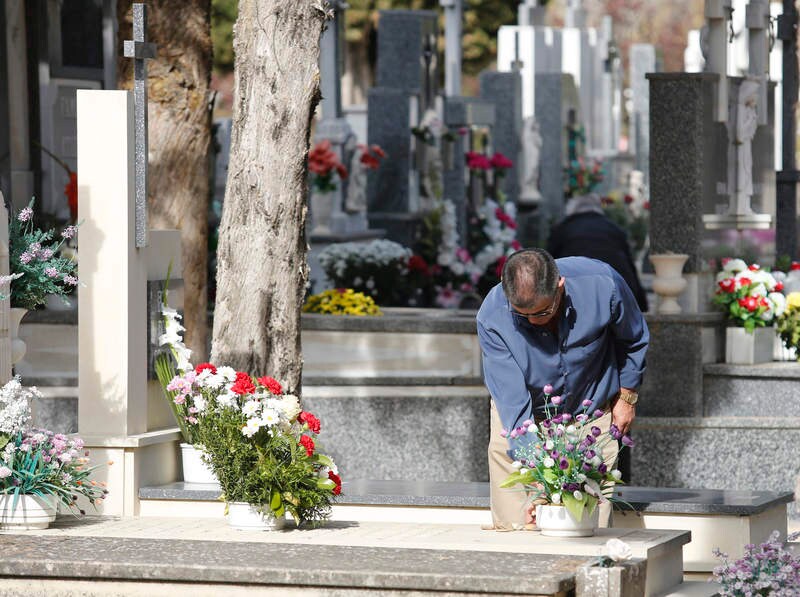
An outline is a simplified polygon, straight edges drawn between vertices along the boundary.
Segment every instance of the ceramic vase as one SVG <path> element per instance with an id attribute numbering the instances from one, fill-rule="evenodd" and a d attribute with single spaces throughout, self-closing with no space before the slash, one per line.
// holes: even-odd
<path id="1" fill-rule="evenodd" d="M 208 465 L 200 458 L 203 451 L 190 444 L 180 443 L 183 472 L 184 483 L 192 483 L 213 484 L 218 483 L 218 479 Z"/>
<path id="2" fill-rule="evenodd" d="M 598 526 L 599 516 L 599 509 L 595 508 L 591 516 L 585 512 L 581 520 L 576 520 L 564 505 L 547 504 L 536 506 L 536 524 L 542 535 L 560 537 L 581 537 L 592 536 Z"/>
<path id="3" fill-rule="evenodd" d="M 17 364 L 25 355 L 27 346 L 23 340 L 19 338 L 19 328 L 22 318 L 27 314 L 28 310 L 23 308 L 11 308 L 9 315 L 9 332 L 11 343 L 11 355 L 12 365 Z"/>
<path id="4" fill-rule="evenodd" d="M 677 301 L 677 297 L 684 291 L 688 283 L 686 279 L 681 276 L 684 265 L 688 259 L 688 254 L 661 254 L 657 255 L 649 255 L 655 269 L 655 276 L 653 280 L 653 289 L 659 298 L 658 314 L 676 314 L 681 312 L 681 308 Z"/>
<path id="5" fill-rule="evenodd" d="M 275 531 L 284 529 L 285 518 L 281 517 L 279 518 L 270 512 L 267 505 L 261 506 L 266 514 L 259 511 L 256 505 L 250 504 L 243 502 L 232 502 L 228 504 L 228 522 L 230 527 L 240 530 L 263 531 Z"/>
<path id="6" fill-rule="evenodd" d="M 51 496 L 46 497 L 25 494 L 18 496 L 16 504 L 14 504 L 15 495 L 0 495 L 0 529 L 19 530 L 44 529 L 55 520 L 57 512 L 56 499 Z"/>

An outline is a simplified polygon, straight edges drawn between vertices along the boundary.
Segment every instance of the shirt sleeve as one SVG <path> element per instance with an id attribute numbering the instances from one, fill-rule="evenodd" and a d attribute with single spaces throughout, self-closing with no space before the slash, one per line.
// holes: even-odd
<path id="1" fill-rule="evenodd" d="M 613 272 L 615 291 L 612 300 L 612 322 L 611 329 L 615 338 L 615 346 L 621 387 L 634 389 L 640 387 L 646 367 L 646 354 L 649 343 L 649 330 L 643 315 L 631 290 L 619 274 Z"/>
<path id="2" fill-rule="evenodd" d="M 532 419 L 532 403 L 530 394 L 525 381 L 523 373 L 504 341 L 495 331 L 486 329 L 479 320 L 477 325 L 479 341 L 482 353 L 483 361 L 484 381 L 495 403 L 502 423 L 505 429 L 513 429 L 519 426 L 525 419 Z"/>

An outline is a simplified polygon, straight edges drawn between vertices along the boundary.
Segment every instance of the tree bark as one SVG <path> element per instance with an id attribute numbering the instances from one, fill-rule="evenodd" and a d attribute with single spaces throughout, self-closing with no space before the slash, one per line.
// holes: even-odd
<path id="1" fill-rule="evenodd" d="M 299 392 L 302 366 L 300 350 L 300 315 L 308 277 L 305 234 L 307 183 L 307 158 L 311 121 L 319 96 L 319 69 L 320 38 L 326 18 L 323 0 L 239 0 L 239 14 L 234 31 L 235 81 L 230 162 L 218 245 L 217 294 L 213 334 L 212 361 L 257 375 L 270 375 L 280 380 L 289 391 Z"/>
<path id="2" fill-rule="evenodd" d="M 211 113 L 209 89 L 212 63 L 212 48 L 210 32 L 210 0 L 148 0 L 148 39 L 158 45 L 158 58 L 148 61 L 149 178 L 148 209 L 149 226 L 154 229 L 177 229 L 181 230 L 183 270 L 185 343 L 192 351 L 192 363 L 198 363 L 207 359 L 208 321 L 207 285 L 208 247 L 209 163 L 211 141 Z M 119 28 L 118 43 L 121 57 L 123 40 L 132 39 L 131 0 L 117 0 Z M 118 86 L 124 90 L 132 87 L 133 61 L 122 56 L 118 61 Z"/>

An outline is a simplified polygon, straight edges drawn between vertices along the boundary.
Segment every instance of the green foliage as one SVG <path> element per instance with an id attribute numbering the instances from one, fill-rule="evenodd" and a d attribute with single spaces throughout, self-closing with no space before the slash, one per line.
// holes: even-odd
<path id="1" fill-rule="evenodd" d="M 199 441 L 203 445 L 211 465 L 219 480 L 223 495 L 228 502 L 245 502 L 256 505 L 269 505 L 269 509 L 278 517 L 287 511 L 299 522 L 324 519 L 329 515 L 334 483 L 317 475 L 316 468 L 330 461 L 318 454 L 308 458 L 306 449 L 299 444 L 299 437 L 292 433 L 274 433 L 263 427 L 251 438 L 245 438 L 241 432 L 246 419 L 241 412 L 228 408 L 211 409 L 199 420 Z"/>
<path id="2" fill-rule="evenodd" d="M 33 199 L 17 216 L 11 216 L 9 224 L 9 261 L 11 277 L 11 306 L 33 310 L 45 303 L 46 296 L 52 294 L 64 297 L 72 292 L 78 282 L 74 275 L 77 265 L 73 260 L 59 255 L 59 251 L 67 239 L 74 235 L 76 227 L 72 226 L 65 228 L 60 239 L 54 240 L 54 230 L 44 231 L 34 227 L 32 211 Z"/>
<path id="3" fill-rule="evenodd" d="M 211 31 L 213 46 L 213 63 L 215 68 L 224 72 L 229 72 L 233 70 L 234 62 L 233 39 L 233 29 L 238 13 L 238 0 L 212 0 L 211 9 Z"/>
<path id="4" fill-rule="evenodd" d="M 800 349 L 800 292 L 791 292 L 787 297 L 787 305 L 786 309 L 782 315 L 776 319 L 776 330 L 784 345 L 788 349 Z M 800 350 L 798 350 L 798 359 L 800 362 Z"/>

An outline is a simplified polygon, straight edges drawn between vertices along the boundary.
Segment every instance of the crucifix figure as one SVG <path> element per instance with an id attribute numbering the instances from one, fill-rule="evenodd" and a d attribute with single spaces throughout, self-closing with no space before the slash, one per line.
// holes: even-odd
<path id="1" fill-rule="evenodd" d="M 156 44 L 146 42 L 147 19 L 145 4 L 135 2 L 132 7 L 133 13 L 133 40 L 124 40 L 124 57 L 134 58 L 134 106 L 135 128 L 135 247 L 140 248 L 147 246 L 147 176 L 148 142 L 147 91 L 146 89 L 147 73 L 146 60 L 156 58 Z"/>

